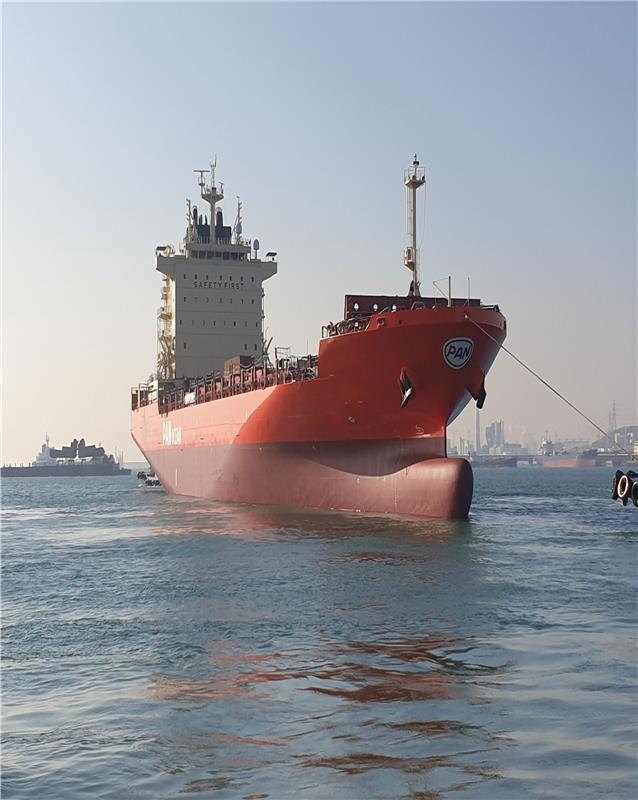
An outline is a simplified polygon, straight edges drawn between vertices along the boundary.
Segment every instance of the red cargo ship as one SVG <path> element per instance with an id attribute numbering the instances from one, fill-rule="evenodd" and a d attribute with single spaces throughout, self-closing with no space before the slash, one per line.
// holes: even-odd
<path id="1" fill-rule="evenodd" d="M 263 337 L 262 282 L 277 272 L 276 253 L 268 252 L 265 262 L 258 258 L 259 242 L 243 240 L 240 202 L 234 227 L 225 226 L 217 204 L 223 197 L 223 185 L 215 186 L 215 164 L 211 164 L 209 185 L 199 169 L 201 196 L 210 206 L 210 222 L 188 203 L 188 224 L 184 243 L 177 253 L 171 245 L 157 249 L 157 269 L 165 275 L 158 323 L 158 371 L 152 382 L 132 388 L 132 436 L 168 492 L 223 501 L 450 518 L 467 516 L 473 493 L 472 468 L 466 459 L 446 456 L 446 428 L 472 398 L 483 407 L 486 375 L 506 335 L 506 321 L 497 306 L 485 306 L 478 299 L 421 297 L 416 242 L 416 191 L 426 182 L 417 158 L 405 175 L 410 242 L 403 259 L 413 275 L 407 296 L 346 295 L 343 321 L 323 327 L 318 354 L 296 357 L 277 347 L 271 361 Z"/>

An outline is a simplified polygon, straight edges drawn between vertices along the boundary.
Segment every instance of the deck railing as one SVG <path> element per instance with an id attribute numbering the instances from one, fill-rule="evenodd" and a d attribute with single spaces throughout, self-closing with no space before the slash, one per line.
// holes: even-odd
<path id="1" fill-rule="evenodd" d="M 290 357 L 279 359 L 275 365 L 265 364 L 240 367 L 232 372 L 207 376 L 203 378 L 160 382 L 157 386 L 142 384 L 131 388 L 131 403 L 132 411 L 157 401 L 160 413 L 164 413 L 188 406 L 200 404 L 281 384 L 312 380 L 316 379 L 318 374 L 318 356 L 309 356 L 303 357 Z"/>

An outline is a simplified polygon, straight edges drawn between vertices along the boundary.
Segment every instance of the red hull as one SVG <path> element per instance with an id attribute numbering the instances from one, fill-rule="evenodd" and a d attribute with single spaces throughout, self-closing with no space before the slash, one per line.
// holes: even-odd
<path id="1" fill-rule="evenodd" d="M 547 457 L 537 456 L 537 463 L 544 468 L 592 468 L 597 466 L 596 458 L 562 457 L 555 457 L 551 456 Z"/>
<path id="2" fill-rule="evenodd" d="M 375 314 L 366 329 L 323 339 L 320 344 L 318 377 L 259 389 L 160 413 L 157 402 L 135 408 L 132 415 L 132 436 L 169 492 L 217 500 L 454 518 L 467 516 L 474 488 L 471 467 L 465 459 L 446 459 L 446 427 L 471 398 L 482 399 L 485 377 L 505 336 L 505 319 L 496 309 L 457 306 Z M 471 340 L 471 357 L 460 366 L 450 363 L 443 355 L 450 340 Z M 412 389 L 404 405 L 398 381 L 401 375 L 408 375 Z"/>

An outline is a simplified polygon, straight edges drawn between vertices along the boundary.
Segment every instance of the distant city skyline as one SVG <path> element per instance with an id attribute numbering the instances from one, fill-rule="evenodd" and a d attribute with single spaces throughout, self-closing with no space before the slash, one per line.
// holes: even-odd
<path id="1" fill-rule="evenodd" d="M 620 445 L 611 438 L 606 438 L 593 428 L 593 436 L 581 435 L 575 435 L 563 436 L 559 431 L 548 429 L 541 432 L 535 431 L 529 431 L 517 423 L 511 423 L 505 420 L 485 420 L 481 418 L 479 426 L 480 432 L 480 447 L 489 446 L 487 432 L 488 428 L 501 425 L 504 433 L 503 439 L 495 442 L 493 446 L 515 444 L 523 446 L 530 454 L 537 452 L 544 440 L 562 444 L 569 444 L 586 448 L 603 439 L 606 447 L 624 449 L 624 445 Z M 462 429 L 457 425 L 449 428 L 448 433 L 448 440 L 454 446 L 462 450 L 459 446 L 459 440 L 469 443 L 471 452 L 476 450 L 476 425 L 473 430 L 467 427 Z M 607 430 L 607 434 L 635 426 L 627 425 Z"/>
<path id="2" fill-rule="evenodd" d="M 217 155 L 217 175 L 226 185 L 225 215 L 234 215 L 237 194 L 243 202 L 245 235 L 278 252 L 279 272 L 265 287 L 266 337 L 298 354 L 317 351 L 322 325 L 341 318 L 344 293 L 406 294 L 410 279 L 402 261 L 406 237 L 403 171 L 417 152 L 427 180 L 417 211 L 423 294 L 436 294 L 451 276 L 453 294 L 498 304 L 508 321 L 507 347 L 605 430 L 614 400 L 618 425 L 637 424 L 636 127 L 636 3 L 233 3 L 4 3 L 3 8 L 2 296 L 2 461 L 32 461 L 47 432 L 57 446 L 76 437 L 122 451 L 128 462 L 142 459 L 129 434 L 130 389 L 156 369 L 156 317 L 162 283 L 153 263 L 155 247 L 184 238 L 186 198 L 198 199 L 195 171 Z M 502 351 L 487 376 L 484 418 L 569 438 L 595 438 L 597 432 Z M 447 433 L 454 439 L 475 428 L 472 401 Z"/>

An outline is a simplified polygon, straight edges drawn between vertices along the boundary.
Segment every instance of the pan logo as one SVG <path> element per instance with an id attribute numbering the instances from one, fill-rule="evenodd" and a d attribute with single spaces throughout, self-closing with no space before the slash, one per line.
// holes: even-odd
<path id="1" fill-rule="evenodd" d="M 474 343 L 471 339 L 463 338 L 455 338 L 447 341 L 443 347 L 443 356 L 446 363 L 451 367 L 455 369 L 460 369 L 468 363 L 472 355 L 474 347 Z"/>

